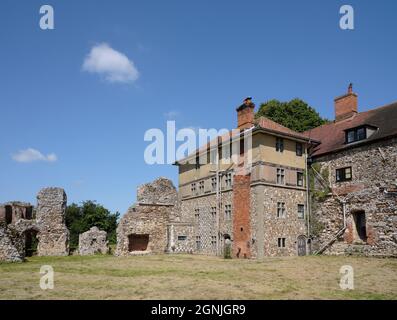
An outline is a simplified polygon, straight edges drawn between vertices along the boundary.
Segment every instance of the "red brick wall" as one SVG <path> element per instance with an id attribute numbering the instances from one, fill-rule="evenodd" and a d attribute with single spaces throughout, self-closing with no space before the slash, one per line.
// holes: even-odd
<path id="1" fill-rule="evenodd" d="M 251 234 L 250 217 L 250 174 L 246 175 L 235 175 L 233 183 L 233 256 L 241 258 L 250 258 L 251 256 L 250 243 L 252 238 Z"/>
<path id="2" fill-rule="evenodd" d="M 355 113 L 357 113 L 358 108 L 357 103 L 357 95 L 353 93 L 350 93 L 346 95 L 335 99 L 335 120 L 337 121 L 342 120 L 351 116 Z"/>
<path id="3" fill-rule="evenodd" d="M 238 128 L 241 129 L 245 129 L 249 128 L 253 125 L 254 119 L 254 106 L 248 106 L 237 112 L 238 120 Z"/>

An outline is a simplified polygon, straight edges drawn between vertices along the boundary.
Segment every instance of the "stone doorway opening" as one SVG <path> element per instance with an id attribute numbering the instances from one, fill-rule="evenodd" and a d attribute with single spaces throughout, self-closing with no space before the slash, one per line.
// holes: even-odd
<path id="1" fill-rule="evenodd" d="M 37 254 L 37 247 L 39 242 L 37 236 L 38 232 L 36 230 L 32 229 L 31 229 L 24 232 L 25 238 L 25 256 L 27 257 L 31 257 Z"/>
<path id="2" fill-rule="evenodd" d="M 307 251 L 306 246 L 306 237 L 303 235 L 302 235 L 297 238 L 297 244 L 298 256 L 305 256 Z"/>
<path id="3" fill-rule="evenodd" d="M 5 208 L 5 218 L 6 224 L 11 224 L 12 222 L 12 207 L 8 205 L 6 205 Z"/>
<path id="4" fill-rule="evenodd" d="M 360 242 L 367 242 L 366 223 L 366 218 L 365 211 L 363 210 L 359 210 L 352 213 L 354 225 L 355 227 L 355 233 L 354 231 L 355 236 L 354 238 Z"/>
<path id="5" fill-rule="evenodd" d="M 135 251 L 146 251 L 148 246 L 149 240 L 149 234 L 132 234 L 128 236 L 128 241 L 129 241 L 128 245 L 128 249 L 130 252 Z"/>

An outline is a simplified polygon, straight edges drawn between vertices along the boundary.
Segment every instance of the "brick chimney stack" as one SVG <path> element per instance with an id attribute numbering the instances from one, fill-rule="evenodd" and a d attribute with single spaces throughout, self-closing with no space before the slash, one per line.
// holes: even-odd
<path id="1" fill-rule="evenodd" d="M 255 105 L 252 101 L 252 97 L 246 97 L 248 98 L 244 99 L 243 104 L 239 106 L 236 110 L 237 111 L 238 125 L 238 129 L 247 129 L 253 126 L 254 124 L 254 111 Z"/>
<path id="2" fill-rule="evenodd" d="M 350 83 L 347 94 L 335 98 L 335 121 L 338 121 L 349 118 L 358 112 L 358 103 L 357 96 L 358 95 L 353 92 L 353 87 L 352 83 Z"/>

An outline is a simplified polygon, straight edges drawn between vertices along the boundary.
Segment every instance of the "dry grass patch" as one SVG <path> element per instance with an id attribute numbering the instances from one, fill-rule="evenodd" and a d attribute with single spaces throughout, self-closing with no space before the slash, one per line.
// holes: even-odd
<path id="1" fill-rule="evenodd" d="M 109 256 L 100 256 L 82 257 L 78 256 L 60 257 L 32 257 L 26 263 L 16 264 L 0 264 L 0 299 L 215 299 L 397 299 L 397 260 L 357 257 L 333 257 L 321 256 L 269 258 L 262 261 L 248 260 L 224 260 L 220 258 L 195 255 L 154 255 L 123 258 Z M 339 270 L 342 265 L 352 265 L 355 273 L 355 290 L 345 292 L 339 288 Z M 55 289 L 43 291 L 39 287 L 40 267 L 47 264 L 53 266 L 55 273 Z"/>

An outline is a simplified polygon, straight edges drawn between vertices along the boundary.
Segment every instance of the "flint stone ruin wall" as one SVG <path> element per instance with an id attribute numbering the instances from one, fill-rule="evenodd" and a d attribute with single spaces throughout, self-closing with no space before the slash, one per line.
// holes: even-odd
<path id="1" fill-rule="evenodd" d="M 64 190 L 60 188 L 44 188 L 39 192 L 37 197 L 38 203 L 36 210 L 30 204 L 18 202 L 11 202 L 0 206 L 0 261 L 9 261 L 14 262 L 19 261 L 23 261 L 25 257 L 25 242 L 28 233 L 32 232 L 36 234 L 38 242 L 37 251 L 37 255 L 42 256 L 64 256 L 69 254 L 69 232 L 65 224 L 65 215 L 67 198 Z"/>
<path id="2" fill-rule="evenodd" d="M 91 229 L 79 235 L 79 254 L 82 255 L 107 254 L 108 254 L 109 250 L 106 231 L 99 230 L 97 227 L 92 227 Z"/>
<path id="3" fill-rule="evenodd" d="M 178 218 L 178 194 L 171 180 L 164 178 L 157 178 L 154 182 L 142 185 L 138 188 L 137 197 L 137 203 L 128 209 L 127 213 L 121 219 L 117 228 L 117 246 L 115 254 L 118 256 L 153 253 L 163 253 L 167 252 L 169 248 L 168 229 L 168 225 L 170 221 Z"/>

